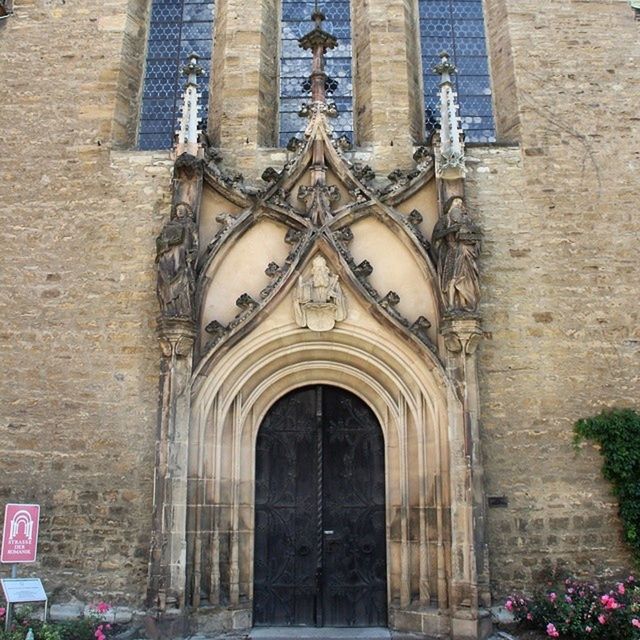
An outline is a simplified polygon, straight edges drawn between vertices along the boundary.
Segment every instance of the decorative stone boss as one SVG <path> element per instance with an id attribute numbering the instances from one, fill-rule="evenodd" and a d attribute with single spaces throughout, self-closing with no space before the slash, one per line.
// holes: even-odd
<path id="1" fill-rule="evenodd" d="M 344 320 L 347 316 L 346 300 L 340 286 L 338 276 L 331 273 L 323 256 L 317 256 L 312 260 L 311 273 L 307 276 L 300 276 L 293 300 L 295 320 L 298 326 L 307 327 L 314 331 L 329 331 L 335 326 L 335 322 Z"/>

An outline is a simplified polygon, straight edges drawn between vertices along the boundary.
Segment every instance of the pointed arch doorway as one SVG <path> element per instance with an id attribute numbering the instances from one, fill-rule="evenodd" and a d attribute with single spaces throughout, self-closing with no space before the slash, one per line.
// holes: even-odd
<path id="1" fill-rule="evenodd" d="M 277 401 L 268 411 L 259 430 L 256 446 L 253 622 L 257 626 L 371 627 L 387 625 L 387 586 L 385 516 L 385 462 L 383 434 L 375 415 L 359 397 L 339 387 L 317 385 L 295 389 Z"/>

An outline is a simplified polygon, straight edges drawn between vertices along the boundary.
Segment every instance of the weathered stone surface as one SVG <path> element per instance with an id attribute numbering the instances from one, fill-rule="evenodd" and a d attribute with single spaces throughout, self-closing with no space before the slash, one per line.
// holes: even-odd
<path id="1" fill-rule="evenodd" d="M 44 581 L 53 602 L 66 602 L 72 595 L 89 602 L 101 600 L 139 602 L 145 589 L 148 559 L 158 359 L 154 320 L 157 308 L 153 293 L 153 244 L 166 212 L 170 170 L 167 154 L 111 152 L 120 73 L 124 73 L 127 36 L 121 32 L 98 30 L 98 18 L 127 13 L 135 2 L 77 3 L 14 2 L 15 14 L 3 28 L 0 67 L 7 99 L 0 106 L 4 130 L 0 144 L 0 202 L 5 221 L 0 236 L 4 250 L 0 259 L 1 317 L 0 434 L 3 444 L 0 484 L 0 499 L 41 503 L 39 562 L 32 568 Z"/>
<path id="2" fill-rule="evenodd" d="M 5 442 L 0 469 L 0 499 L 42 503 L 40 555 L 34 571 L 42 576 L 55 602 L 78 598 L 139 604 L 146 589 L 155 443 L 159 356 L 155 334 L 154 239 L 169 215 L 170 162 L 168 155 L 114 150 L 133 141 L 147 2 L 119 0 L 72 3 L 14 0 L 15 13 L 2 30 L 0 73 L 7 98 L 0 103 L 0 200 L 4 217 L 0 274 L 0 349 L 2 356 L 0 435 Z M 540 571 L 555 563 L 584 574 L 609 575 L 631 565 L 620 536 L 614 497 L 600 476 L 598 451 L 588 446 L 576 457 L 570 443 L 574 420 L 608 405 L 638 406 L 640 394 L 640 340 L 637 271 L 639 135 L 637 24 L 626 1 L 569 3 L 550 0 L 543 11 L 535 0 L 497 0 L 486 3 L 499 137 L 521 146 L 470 149 L 467 158 L 469 210 L 483 229 L 484 245 L 480 260 L 484 341 L 478 353 L 486 493 L 508 497 L 508 507 L 488 510 L 488 537 L 493 593 L 497 598 L 513 588 L 531 588 Z M 359 138 L 371 146 L 352 155 L 384 176 L 393 168 L 411 169 L 410 143 L 420 141 L 419 56 L 411 3 L 380 3 L 353 3 Z M 287 152 L 264 149 L 275 139 L 274 46 L 277 25 L 275 4 L 268 2 L 247 18 L 240 2 L 232 1 L 217 19 L 211 118 L 213 136 L 224 144 L 225 163 L 246 172 L 254 183 L 267 165 L 282 165 Z"/>
<path id="3" fill-rule="evenodd" d="M 49 610 L 49 616 L 51 620 L 58 621 L 70 620 L 78 618 L 82 616 L 86 605 L 79 601 L 73 601 L 65 604 L 52 604 Z"/>

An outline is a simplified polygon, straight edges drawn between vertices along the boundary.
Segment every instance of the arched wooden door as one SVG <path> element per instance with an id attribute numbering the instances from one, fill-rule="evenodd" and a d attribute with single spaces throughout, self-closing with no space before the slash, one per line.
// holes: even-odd
<path id="1" fill-rule="evenodd" d="M 295 390 L 276 402 L 266 416 L 258 434 L 256 453 L 254 578 L 254 624 L 277 626 L 387 626 L 384 442 L 380 425 L 369 407 L 355 395 L 337 387 L 314 386 Z"/>

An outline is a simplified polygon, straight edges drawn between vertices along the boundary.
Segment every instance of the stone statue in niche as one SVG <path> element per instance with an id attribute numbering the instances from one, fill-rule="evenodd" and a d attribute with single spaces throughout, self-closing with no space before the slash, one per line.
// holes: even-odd
<path id="1" fill-rule="evenodd" d="M 170 221 L 166 223 L 156 241 L 157 254 L 156 258 L 157 268 L 157 293 L 163 318 L 171 318 L 195 319 L 194 297 L 196 285 L 195 266 L 198 250 L 198 236 L 192 208 L 187 203 L 181 202 L 175 205 Z"/>
<path id="2" fill-rule="evenodd" d="M 301 327 L 307 327 L 314 331 L 327 331 L 332 329 L 336 322 L 344 320 L 347 316 L 346 301 L 340 286 L 338 276 L 330 272 L 324 257 L 318 255 L 313 259 L 310 276 L 300 276 L 297 288 L 294 294 L 294 311 L 296 323 Z"/>
<path id="3" fill-rule="evenodd" d="M 462 197 L 454 196 L 447 201 L 444 214 L 435 225 L 432 237 L 432 242 L 437 262 L 439 281 L 447 312 L 454 315 L 474 314 L 477 310 L 480 297 L 478 268 L 477 261 L 479 256 L 481 235 L 479 227 L 471 220 Z"/>

